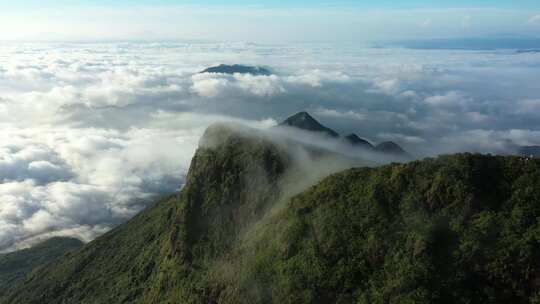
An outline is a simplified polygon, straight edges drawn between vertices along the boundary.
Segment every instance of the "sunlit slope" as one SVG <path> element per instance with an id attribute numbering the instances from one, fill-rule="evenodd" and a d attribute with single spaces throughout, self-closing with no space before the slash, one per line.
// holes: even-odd
<path id="1" fill-rule="evenodd" d="M 319 181 L 320 176 L 339 170 L 337 163 L 345 169 L 350 161 L 325 152 L 306 149 L 235 128 L 215 126 L 208 130 L 192 162 L 186 186 L 180 193 L 164 199 L 128 222 L 53 265 L 37 272 L 3 298 L 2 303 L 512 303 L 535 303 L 540 280 L 540 223 L 540 162 L 513 157 L 498 157 L 464 154 L 376 168 L 364 168 L 342 171 Z"/>

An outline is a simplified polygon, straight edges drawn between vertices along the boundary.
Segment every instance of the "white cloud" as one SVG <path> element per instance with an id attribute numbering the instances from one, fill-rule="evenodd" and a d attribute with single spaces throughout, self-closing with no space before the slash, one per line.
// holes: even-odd
<path id="1" fill-rule="evenodd" d="M 394 133 L 381 133 L 383 134 L 378 134 L 378 138 L 385 141 L 395 141 L 400 142 L 402 141 L 411 144 L 424 144 L 428 141 L 423 138 L 415 136 L 409 136 L 404 134 Z"/>
<path id="2" fill-rule="evenodd" d="M 229 80 L 225 78 L 216 78 L 216 76 L 212 74 L 205 73 L 203 74 L 197 74 L 192 77 L 193 81 L 193 85 L 191 88 L 192 91 L 199 95 L 203 97 L 214 97 L 220 94 L 224 90 L 228 87 Z"/>
<path id="3" fill-rule="evenodd" d="M 111 225 L 134 215 L 142 206 L 134 202 L 138 199 L 147 199 L 153 195 L 171 192 L 179 187 L 186 169 L 185 165 L 193 152 L 194 146 L 189 148 L 184 145 L 182 132 L 173 132 L 145 129 L 146 136 L 135 130 L 123 134 L 117 131 L 54 129 L 13 130 L 4 135 L 13 143 L 26 146 L 15 154 L 13 149 L 3 149 L 2 158 L 11 158 L 11 170 L 3 170 L 3 187 L 0 193 L 0 227 L 12 227 L 12 235 L 22 239 L 42 233 L 76 228 L 82 225 L 89 227 Z M 7 240 L 0 239 L 0 247 L 11 244 Z M 153 154 L 145 151 L 154 151 L 155 145 L 159 145 L 161 149 Z M 192 135 L 187 133 L 188 141 Z"/>
<path id="4" fill-rule="evenodd" d="M 366 120 L 367 119 L 369 114 L 365 113 L 360 113 L 353 111 L 349 111 L 343 112 L 331 109 L 319 108 L 314 111 L 315 114 L 320 116 L 329 117 L 340 119 L 364 120 Z"/>
<path id="5" fill-rule="evenodd" d="M 398 79 L 392 78 L 394 79 L 377 78 L 373 80 L 373 85 L 376 91 L 389 95 L 393 95 L 397 94 L 400 90 L 400 82 Z"/>
<path id="6" fill-rule="evenodd" d="M 233 75 L 214 73 L 210 73 L 196 74 L 191 77 L 193 83 L 189 91 L 203 97 L 212 98 L 223 94 L 234 95 L 243 94 L 254 95 L 260 97 L 266 97 L 286 93 L 288 88 L 298 88 L 302 86 L 306 86 L 314 88 L 321 88 L 324 84 L 339 83 L 347 83 L 351 78 L 342 72 L 330 71 L 324 71 L 316 69 L 304 71 L 296 75 L 289 76 L 267 75 L 261 75 L 241 74 L 237 73 Z"/>
<path id="7" fill-rule="evenodd" d="M 531 114 L 540 115 L 540 99 L 528 99 L 524 100 L 521 100 L 517 102 L 516 112 L 519 114 Z"/>
<path id="8" fill-rule="evenodd" d="M 223 94 L 237 94 L 245 93 L 263 97 L 286 92 L 285 91 L 281 78 L 275 75 L 265 76 L 258 76 L 247 74 L 236 74 L 232 75 L 222 74 L 202 73 L 204 74 L 196 74 L 192 76 L 193 84 L 191 87 L 191 91 L 199 95 L 199 96 L 211 98 Z"/>
<path id="9" fill-rule="evenodd" d="M 432 20 L 428 18 L 429 19 L 426 19 L 422 22 L 420 23 L 420 27 L 424 28 L 428 28 L 432 26 Z"/>
<path id="10" fill-rule="evenodd" d="M 536 24 L 534 25 L 540 24 L 540 14 L 536 15 L 535 15 L 531 17 L 528 21 L 529 24 Z"/>
<path id="11" fill-rule="evenodd" d="M 473 101 L 469 98 L 463 95 L 463 93 L 454 91 L 450 91 L 440 95 L 435 95 L 427 97 L 424 101 L 428 104 L 432 106 L 441 107 L 453 107 L 460 106 Z"/>
<path id="12" fill-rule="evenodd" d="M 465 29 L 467 29 L 471 27 L 472 21 L 472 17 L 469 15 L 465 16 L 464 16 L 461 21 L 461 27 Z"/>
<path id="13" fill-rule="evenodd" d="M 324 71 L 320 69 L 313 69 L 315 70 L 300 71 L 300 73 L 296 75 L 286 77 L 285 81 L 292 84 L 301 84 L 310 86 L 315 88 L 320 87 L 325 83 L 334 83 L 332 82 L 342 83 L 350 81 L 352 79 L 342 71 Z"/>
<path id="14" fill-rule="evenodd" d="M 249 74 L 245 75 L 241 74 L 235 74 L 234 77 L 238 82 L 238 86 L 244 90 L 258 96 L 269 96 L 280 93 L 286 92 L 281 83 L 281 79 L 276 75 L 264 76 L 254 76 Z"/>
<path id="15" fill-rule="evenodd" d="M 468 112 L 464 115 L 471 121 L 475 123 L 483 123 L 489 120 L 489 116 L 485 114 L 478 112 Z"/>

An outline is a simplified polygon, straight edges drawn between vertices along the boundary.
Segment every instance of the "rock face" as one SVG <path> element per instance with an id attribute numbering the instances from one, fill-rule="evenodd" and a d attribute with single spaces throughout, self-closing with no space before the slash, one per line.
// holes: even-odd
<path id="1" fill-rule="evenodd" d="M 208 68 L 200 73 L 210 73 L 233 74 L 237 74 L 235 73 L 244 74 L 249 74 L 259 76 L 267 76 L 272 75 L 272 72 L 262 67 L 253 66 L 237 65 L 239 64 L 231 65 L 227 65 L 223 64 L 218 66 Z"/>
<path id="2" fill-rule="evenodd" d="M 540 189 L 540 160 L 526 161 L 518 157 L 500 157 L 464 154 L 373 168 L 350 169 L 331 175 L 294 195 L 283 195 L 311 174 L 297 171 L 298 164 L 292 148 L 248 131 L 214 125 L 207 131 L 191 164 L 186 185 L 181 192 L 163 199 L 131 220 L 64 258 L 33 273 L 22 283 L 0 296 L 0 303 L 50 304 L 63 303 L 494 303 L 534 303 L 539 291 L 540 245 L 537 238 L 540 233 L 540 197 L 535 189 Z M 315 159 L 314 164 L 326 165 L 327 161 Z M 318 170 L 315 165 L 310 165 L 312 175 Z"/>

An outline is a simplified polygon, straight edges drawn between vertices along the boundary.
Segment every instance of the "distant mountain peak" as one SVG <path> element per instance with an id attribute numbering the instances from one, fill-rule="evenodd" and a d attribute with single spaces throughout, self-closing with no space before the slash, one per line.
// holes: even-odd
<path id="1" fill-rule="evenodd" d="M 210 73 L 233 74 L 249 74 L 259 76 L 267 76 L 272 75 L 271 71 L 265 68 L 258 66 L 251 66 L 236 64 L 232 65 L 222 64 L 221 65 L 208 68 L 202 71 L 201 73 Z"/>
<path id="2" fill-rule="evenodd" d="M 368 148 L 373 148 L 373 145 L 368 141 L 364 139 L 353 133 L 344 137 L 344 141 L 354 146 L 360 146 Z"/>
<path id="3" fill-rule="evenodd" d="M 302 111 L 303 112 L 298 112 L 298 113 L 291 116 L 284 121 L 287 122 L 295 122 L 293 123 L 303 122 L 311 124 L 320 124 L 316 119 L 311 116 L 308 112 Z"/>
<path id="4" fill-rule="evenodd" d="M 407 155 L 407 152 L 404 150 L 397 144 L 391 141 L 387 141 L 379 144 L 375 147 L 375 150 L 385 153 L 389 154 L 400 155 Z"/>
<path id="5" fill-rule="evenodd" d="M 396 157 L 400 159 L 407 159 L 411 157 L 406 151 L 397 144 L 390 141 L 382 143 L 376 146 L 374 146 L 368 141 L 353 133 L 350 134 L 342 138 L 339 133 L 321 124 L 312 116 L 307 111 L 302 111 L 291 116 L 277 126 L 284 126 L 298 128 L 306 131 L 323 133 L 333 138 L 337 138 L 355 147 L 360 147 L 366 149 L 372 149 L 377 152 L 384 154 L 390 157 Z"/>
<path id="6" fill-rule="evenodd" d="M 335 131 L 331 129 L 326 127 L 320 123 L 308 113 L 304 111 L 302 111 L 288 118 L 279 125 L 284 126 L 295 127 L 303 130 L 316 132 L 320 132 L 332 137 L 339 137 L 339 134 Z"/>

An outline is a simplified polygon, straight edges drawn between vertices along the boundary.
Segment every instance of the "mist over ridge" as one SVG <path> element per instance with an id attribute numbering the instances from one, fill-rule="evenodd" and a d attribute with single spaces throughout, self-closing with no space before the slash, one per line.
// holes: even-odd
<path id="1" fill-rule="evenodd" d="M 449 50 L 420 50 L 358 47 L 349 45 L 318 44 L 269 45 L 246 43 L 111 43 L 90 44 L 70 43 L 48 43 L 4 44 L 0 50 L 0 117 L 3 130 L 0 147 L 0 200 L 0 250 L 23 248 L 40 240 L 53 236 L 73 236 L 89 241 L 136 214 L 157 196 L 175 191 L 184 184 L 189 163 L 205 129 L 212 123 L 230 121 L 261 129 L 269 129 L 296 112 L 307 111 L 322 124 L 343 135 L 353 133 L 376 144 L 392 140 L 413 155 L 420 157 L 467 151 L 500 154 L 507 153 L 509 142 L 521 147 L 538 145 L 540 136 L 539 116 L 540 92 L 532 80 L 539 76 L 540 60 L 537 53 L 519 53 L 509 50 L 471 51 Z M 271 67 L 273 75 L 231 74 L 198 74 L 202 70 L 221 64 Z M 316 144 L 330 146 L 335 144 L 313 139 Z"/>
<path id="2" fill-rule="evenodd" d="M 229 123 L 218 123 L 207 128 L 191 164 L 185 187 L 178 193 L 162 198 L 133 218 L 80 249 L 63 256 L 54 263 L 30 273 L 23 284 L 16 284 L 0 296 L 0 303 L 10 303 L 121 302 L 125 299 L 137 303 L 167 302 L 220 303 L 280 303 L 292 299 L 299 303 L 330 302 L 377 302 L 385 298 L 423 303 L 437 302 L 443 299 L 458 303 L 485 302 L 495 298 L 516 303 L 528 303 L 535 298 L 537 273 L 527 274 L 539 264 L 535 257 L 538 208 L 538 197 L 534 191 L 540 181 L 540 160 L 514 156 L 491 156 L 467 153 L 371 168 L 369 163 L 268 132 Z M 495 240 L 485 242 L 488 233 L 497 233 Z M 478 278 L 478 284 L 470 285 L 469 277 Z M 506 285 L 510 277 L 519 284 Z M 517 252 L 523 256 L 519 260 L 512 258 Z M 350 166 L 361 167 L 343 171 Z"/>

